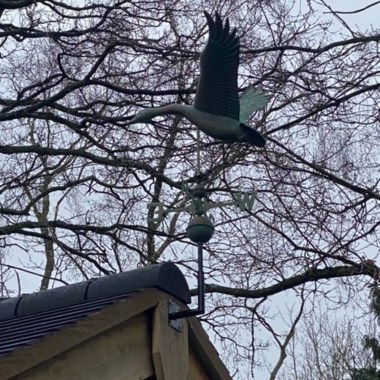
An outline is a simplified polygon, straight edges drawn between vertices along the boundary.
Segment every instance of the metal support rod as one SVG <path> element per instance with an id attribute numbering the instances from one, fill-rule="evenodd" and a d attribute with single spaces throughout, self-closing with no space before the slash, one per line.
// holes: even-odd
<path id="1" fill-rule="evenodd" d="M 203 243 L 210 239 L 214 228 L 213 224 L 210 221 L 206 226 L 206 232 L 209 232 L 211 227 L 211 232 L 206 241 L 202 235 L 195 237 L 190 234 L 190 238 L 193 242 L 197 242 L 197 247 L 198 255 L 197 262 L 198 268 L 197 273 L 198 295 L 198 305 L 197 309 L 184 310 L 176 312 L 169 313 L 169 320 L 175 320 L 193 316 L 203 314 L 205 310 L 205 284 L 204 280 L 203 257 Z M 193 220 L 201 217 L 204 213 L 204 202 L 200 200 L 205 197 L 205 192 L 198 188 L 195 197 L 196 199 L 191 195 L 195 204 L 195 212 L 196 216 Z M 200 178 L 200 134 L 199 129 L 197 129 L 196 162 L 196 175 Z M 187 231 L 189 236 L 189 230 L 191 226 L 191 220 Z M 203 219 L 201 223 L 205 223 Z M 207 220 L 204 216 L 203 218 Z"/>
<path id="2" fill-rule="evenodd" d="M 198 279 L 197 277 L 198 283 L 198 304 L 199 314 L 203 314 L 205 310 L 205 286 L 204 279 L 203 258 L 203 246 L 202 242 L 197 244 L 198 252 Z"/>
<path id="3" fill-rule="evenodd" d="M 197 162 L 196 175 L 199 176 L 200 174 L 200 132 L 198 127 L 197 130 Z"/>
<path id="4" fill-rule="evenodd" d="M 197 244 L 198 252 L 198 257 L 197 261 L 198 265 L 198 273 L 197 277 L 198 291 L 198 309 L 185 310 L 169 314 L 169 320 L 173 320 L 203 314 L 205 310 L 205 285 L 204 281 L 203 258 L 203 246 L 202 242 Z"/>

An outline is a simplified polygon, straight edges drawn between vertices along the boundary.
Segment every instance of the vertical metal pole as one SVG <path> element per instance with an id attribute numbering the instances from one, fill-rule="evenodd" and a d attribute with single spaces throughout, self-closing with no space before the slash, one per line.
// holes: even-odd
<path id="1" fill-rule="evenodd" d="M 198 127 L 197 130 L 197 166 L 196 175 L 199 176 L 200 174 L 200 132 Z"/>
<path id="2" fill-rule="evenodd" d="M 203 258 L 203 246 L 202 242 L 197 244 L 198 248 L 198 304 L 199 314 L 203 314 L 205 310 L 205 286 L 204 279 Z"/>
<path id="3" fill-rule="evenodd" d="M 198 305 L 197 309 L 186 310 L 173 312 L 169 313 L 169 320 L 174 320 L 187 317 L 195 316 L 200 314 L 204 314 L 205 310 L 205 284 L 204 280 L 203 261 L 203 243 L 197 243 L 198 253 L 198 275 L 197 279 L 198 289 Z"/>

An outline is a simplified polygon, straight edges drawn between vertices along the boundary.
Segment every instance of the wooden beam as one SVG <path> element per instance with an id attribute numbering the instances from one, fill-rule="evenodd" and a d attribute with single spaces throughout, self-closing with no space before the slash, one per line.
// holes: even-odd
<path id="1" fill-rule="evenodd" d="M 232 380 L 232 379 L 227 369 L 221 360 L 215 348 L 210 341 L 208 336 L 198 320 L 194 316 L 189 318 L 187 318 L 189 331 L 189 343 L 195 355 L 208 375 L 210 379 L 215 380 Z"/>
<path id="2" fill-rule="evenodd" d="M 170 380 L 187 379 L 189 363 L 188 328 L 186 320 L 182 320 L 182 330 L 178 331 L 169 326 L 168 315 L 168 301 L 162 301 L 155 308 L 153 317 L 152 348 L 152 356 L 157 380 Z"/>

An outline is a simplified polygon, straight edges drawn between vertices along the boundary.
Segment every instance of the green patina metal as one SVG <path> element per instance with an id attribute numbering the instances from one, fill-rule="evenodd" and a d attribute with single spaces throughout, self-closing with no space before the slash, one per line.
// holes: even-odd
<path id="1" fill-rule="evenodd" d="M 202 131 L 210 136 L 227 143 L 238 142 L 246 142 L 259 147 L 265 146 L 266 141 L 264 136 L 258 131 L 247 124 L 249 118 L 252 113 L 264 107 L 269 101 L 269 95 L 262 90 L 249 85 L 239 97 L 238 84 L 238 72 L 240 43 L 235 28 L 230 32 L 229 19 L 223 24 L 220 15 L 216 13 L 215 21 L 209 14 L 205 12 L 209 29 L 209 36 L 207 44 L 200 57 L 200 74 L 195 99 L 194 106 L 179 104 L 170 104 L 162 107 L 146 108 L 140 111 L 129 123 L 148 123 L 157 115 L 178 114 L 185 117 Z"/>

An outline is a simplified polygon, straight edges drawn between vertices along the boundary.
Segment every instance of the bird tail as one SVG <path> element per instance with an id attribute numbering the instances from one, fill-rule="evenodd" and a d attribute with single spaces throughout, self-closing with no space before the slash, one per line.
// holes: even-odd
<path id="1" fill-rule="evenodd" d="M 249 142 L 258 147 L 264 147 L 266 143 L 266 140 L 264 136 L 258 131 L 242 123 L 240 125 L 243 131 L 243 135 L 242 140 Z"/>

